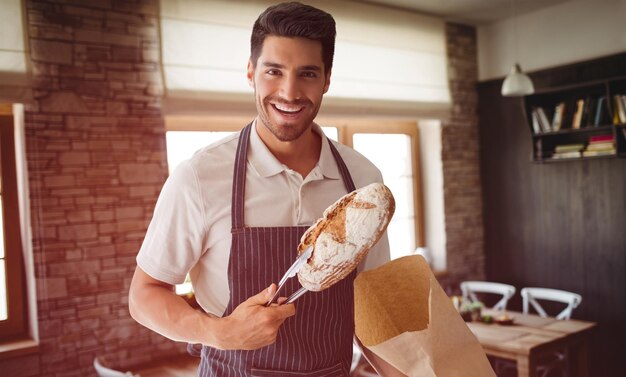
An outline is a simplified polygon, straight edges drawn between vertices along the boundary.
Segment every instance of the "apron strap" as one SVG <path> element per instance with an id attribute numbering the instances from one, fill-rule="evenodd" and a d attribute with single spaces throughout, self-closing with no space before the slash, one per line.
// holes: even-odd
<path id="1" fill-rule="evenodd" d="M 250 123 L 242 130 L 238 142 L 234 166 L 232 191 L 231 212 L 232 229 L 240 229 L 244 227 L 244 214 L 246 168 L 249 139 L 252 123 Z"/>
<path id="2" fill-rule="evenodd" d="M 242 130 L 239 139 L 235 159 L 233 178 L 231 208 L 231 213 L 232 229 L 241 229 L 245 227 L 244 217 L 245 189 L 247 155 L 252 122 Z M 323 135 L 328 142 L 329 146 L 337 165 L 345 186 L 348 193 L 356 189 L 348 169 L 335 146 L 329 138 Z"/>
<path id="3" fill-rule="evenodd" d="M 348 169 L 335 146 L 333 144 L 330 138 L 326 137 L 332 153 L 334 157 L 345 185 L 348 194 L 349 193 L 355 190 L 355 185 L 351 177 L 350 173 Z"/>

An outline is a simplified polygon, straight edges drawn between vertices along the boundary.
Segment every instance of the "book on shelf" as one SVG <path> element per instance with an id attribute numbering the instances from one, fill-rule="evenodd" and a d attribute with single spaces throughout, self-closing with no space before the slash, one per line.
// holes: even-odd
<path id="1" fill-rule="evenodd" d="M 584 157 L 599 156 L 606 156 L 615 155 L 616 151 L 614 147 L 613 149 L 607 150 L 586 150 L 582 152 L 582 156 Z"/>
<path id="2" fill-rule="evenodd" d="M 594 143 L 612 141 L 610 142 L 614 141 L 614 136 L 611 134 L 607 134 L 605 135 L 595 135 L 590 137 L 589 139 L 589 143 Z"/>
<path id="3" fill-rule="evenodd" d="M 576 101 L 576 109 L 573 117 L 572 124 L 572 129 L 579 129 L 581 124 L 584 107 L 585 100 L 581 99 L 580 99 Z"/>
<path id="4" fill-rule="evenodd" d="M 573 144 L 563 144 L 555 146 L 555 153 L 570 152 L 576 151 L 580 151 L 584 148 L 584 144 L 580 143 L 577 143 Z"/>
<path id="5" fill-rule="evenodd" d="M 560 159 L 573 158 L 577 158 L 581 157 L 581 152 L 579 151 L 570 151 L 566 152 L 555 152 L 552 156 L 553 159 Z"/>
<path id="6" fill-rule="evenodd" d="M 551 127 L 553 131 L 559 131 L 561 128 L 563 120 L 563 116 L 565 111 L 565 103 L 563 102 L 559 102 L 555 107 L 554 113 Z"/>
<path id="7" fill-rule="evenodd" d="M 540 125 L 543 132 L 550 132 L 551 130 L 551 126 L 547 116 L 543 108 L 541 107 L 537 107 L 532 110 L 537 113 L 537 117 Z"/>
<path id="8" fill-rule="evenodd" d="M 606 150 L 614 150 L 615 146 L 613 142 L 598 142 L 600 143 L 595 143 L 591 144 L 591 143 L 587 146 L 585 150 L 589 151 L 593 150 L 597 151 Z"/>
<path id="9" fill-rule="evenodd" d="M 626 105 L 625 101 L 620 94 L 613 95 L 613 105 L 614 109 L 613 120 L 613 124 L 616 125 L 626 123 Z"/>
<path id="10" fill-rule="evenodd" d="M 590 137 L 587 145 L 582 153 L 582 157 L 601 156 L 608 156 L 616 154 L 616 148 L 614 136 L 611 134 L 607 134 L 603 135 L 595 135 Z"/>
<path id="11" fill-rule="evenodd" d="M 588 125 L 588 121 L 590 110 L 591 103 L 593 102 L 592 98 L 588 97 L 586 97 L 583 104 L 583 108 L 580 123 L 580 127 L 582 128 L 587 126 Z"/>
<path id="12" fill-rule="evenodd" d="M 579 158 L 581 156 L 581 152 L 585 146 L 583 143 L 574 143 L 570 144 L 566 144 L 556 145 L 554 149 L 554 153 L 552 154 L 551 158 L 556 159 L 575 158 Z"/>
<path id="13" fill-rule="evenodd" d="M 593 126 L 598 126 L 609 122 L 608 117 L 609 114 L 607 101 L 606 96 L 602 96 L 598 98 L 593 121 Z"/>
<path id="14" fill-rule="evenodd" d="M 542 132 L 541 125 L 540 127 L 538 116 L 536 111 L 534 109 L 531 113 L 532 120 L 533 132 L 536 134 L 538 134 Z"/>

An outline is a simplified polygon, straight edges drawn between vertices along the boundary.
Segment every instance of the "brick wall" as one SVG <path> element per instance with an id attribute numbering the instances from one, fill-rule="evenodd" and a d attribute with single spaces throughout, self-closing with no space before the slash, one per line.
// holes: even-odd
<path id="1" fill-rule="evenodd" d="M 0 361 L 0 375 L 5 376 L 95 376 L 92 364 L 95 355 L 105 355 L 112 365 L 121 368 L 184 351 L 183 346 L 167 340 L 138 325 L 130 318 L 127 307 L 127 294 L 135 263 L 134 259 L 143 237 L 158 193 L 166 177 L 164 125 L 160 110 L 161 81 L 159 63 L 158 0 L 56 0 L 52 1 L 26 0 L 27 26 L 33 69 L 35 103 L 27 107 L 25 118 L 38 311 L 41 346 L 38 354 Z"/>
<path id="2" fill-rule="evenodd" d="M 478 97 L 476 88 L 478 71 L 477 64 L 477 44 L 475 28 L 458 24 L 446 23 L 446 34 L 449 83 L 452 100 L 452 108 L 449 121 L 444 122 L 442 130 L 442 149 L 446 235 L 447 239 L 447 266 L 448 276 L 442 280 L 442 285 L 458 289 L 459 281 L 470 279 L 484 279 L 485 262 L 484 249 L 481 187 L 479 165 L 479 147 L 477 105 Z"/>

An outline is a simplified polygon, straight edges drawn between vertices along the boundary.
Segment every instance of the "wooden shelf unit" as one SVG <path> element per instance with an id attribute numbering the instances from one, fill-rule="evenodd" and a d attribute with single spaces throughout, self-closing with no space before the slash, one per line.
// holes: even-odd
<path id="1" fill-rule="evenodd" d="M 532 161 L 538 163 L 574 161 L 593 159 L 620 158 L 626 158 L 626 123 L 622 122 L 614 125 L 613 116 L 617 110 L 613 99 L 615 95 L 626 95 L 626 77 L 619 77 L 610 79 L 596 81 L 541 90 L 524 98 L 524 104 L 529 128 L 532 135 L 533 148 Z M 583 144 L 583 149 L 587 147 L 590 137 L 612 135 L 615 149 L 615 153 L 610 155 L 594 156 L 585 156 L 566 158 L 552 158 L 557 145 Z M 588 124 L 591 116 L 591 124 L 595 123 L 595 108 L 591 107 L 580 128 L 571 128 L 576 109 L 576 102 L 582 99 L 597 103 L 603 95 L 606 99 L 605 114 L 597 125 Z M 562 127 L 557 131 L 544 131 L 536 132 L 533 126 L 533 109 L 541 107 L 544 111 L 549 122 L 552 126 L 555 109 L 559 103 L 565 103 L 565 109 Z"/>

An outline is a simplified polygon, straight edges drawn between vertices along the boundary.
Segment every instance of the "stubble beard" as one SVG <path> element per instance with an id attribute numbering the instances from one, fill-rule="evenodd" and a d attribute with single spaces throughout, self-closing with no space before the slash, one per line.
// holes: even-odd
<path id="1" fill-rule="evenodd" d="M 259 118 L 263 124 L 276 138 L 282 142 L 290 142 L 296 140 L 306 132 L 310 127 L 313 121 L 314 117 L 307 124 L 302 125 L 295 123 L 284 122 L 280 124 L 273 122 L 268 112 L 273 108 L 270 102 L 274 99 L 270 97 L 263 99 L 257 97 L 257 111 Z M 309 101 L 301 101 L 302 104 L 306 106 L 305 110 L 312 107 L 314 105 Z M 314 114 L 314 116 L 317 114 L 317 109 Z"/>

